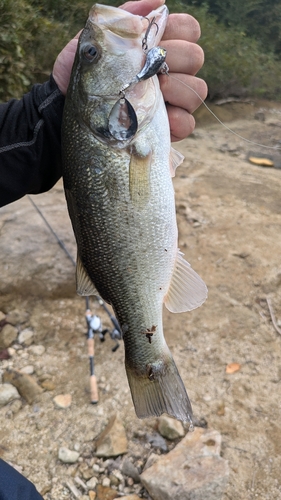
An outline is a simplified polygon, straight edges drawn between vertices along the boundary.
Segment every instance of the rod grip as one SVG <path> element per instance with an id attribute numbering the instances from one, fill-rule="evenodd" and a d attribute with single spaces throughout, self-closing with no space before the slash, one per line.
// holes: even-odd
<path id="1" fill-rule="evenodd" d="M 88 338 L 87 342 L 88 344 L 88 353 L 89 357 L 94 357 L 94 339 L 92 338 Z"/>
<path id="2" fill-rule="evenodd" d="M 97 404 L 99 399 L 98 395 L 98 391 L 97 380 L 95 375 L 91 375 L 90 378 L 90 385 L 91 403 L 93 404 Z"/>

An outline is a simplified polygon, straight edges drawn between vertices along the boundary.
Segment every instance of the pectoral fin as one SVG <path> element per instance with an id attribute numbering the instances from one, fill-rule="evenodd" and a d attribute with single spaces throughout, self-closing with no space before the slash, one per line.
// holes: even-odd
<path id="1" fill-rule="evenodd" d="M 130 196 L 132 201 L 137 207 L 142 208 L 148 202 L 150 195 L 150 172 L 152 153 L 151 149 L 143 146 L 140 144 L 134 144 L 131 149 L 131 155 L 129 171 L 129 182 Z"/>
<path id="2" fill-rule="evenodd" d="M 83 296 L 98 295 L 98 293 L 95 287 L 89 277 L 83 265 L 79 256 L 79 254 L 77 254 L 76 276 L 76 288 L 77 294 Z"/>
<path id="3" fill-rule="evenodd" d="M 170 154 L 170 169 L 171 177 L 174 177 L 175 175 L 176 168 L 183 162 L 184 158 L 184 156 L 178 151 L 171 147 Z"/>
<path id="4" fill-rule="evenodd" d="M 164 299 L 165 307 L 172 312 L 183 312 L 190 311 L 200 306 L 206 300 L 208 291 L 204 282 L 197 273 L 193 270 L 188 262 L 183 258 L 183 254 L 179 251 L 178 252 L 177 257 L 172 278 L 168 292 Z"/>

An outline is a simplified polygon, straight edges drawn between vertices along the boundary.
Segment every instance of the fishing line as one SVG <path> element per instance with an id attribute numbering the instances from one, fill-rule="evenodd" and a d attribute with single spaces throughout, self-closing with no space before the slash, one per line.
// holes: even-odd
<path id="1" fill-rule="evenodd" d="M 172 76 L 168 73 L 165 73 L 166 75 L 175 80 L 179 82 L 183 85 L 187 87 L 189 89 L 199 98 L 201 102 L 205 107 L 211 114 L 223 127 L 236 136 L 246 142 L 254 145 L 269 149 L 278 150 L 280 150 L 281 148 L 280 146 L 269 146 L 258 143 L 245 138 L 230 128 L 217 117 L 216 115 L 208 106 L 196 91 L 191 87 L 187 84 L 183 82 L 179 79 L 174 76 Z"/>
<path id="2" fill-rule="evenodd" d="M 102 306 L 105 311 L 108 315 L 114 327 L 112 331 L 108 329 L 102 329 L 102 325 L 99 316 L 93 315 L 90 310 L 90 303 L 88 295 L 85 297 L 86 305 L 86 312 L 87 336 L 88 352 L 90 368 L 90 393 L 91 403 L 95 405 L 99 401 L 97 381 L 94 369 L 94 356 L 95 352 L 94 343 L 94 338 L 95 334 L 98 334 L 101 341 L 105 341 L 105 335 L 108 331 L 111 338 L 115 341 L 115 345 L 112 349 L 113 353 L 119 348 L 119 341 L 122 337 L 122 333 L 116 318 L 113 316 L 100 296 L 96 295 L 99 305 Z M 42 212 L 37 205 L 29 195 L 26 195 L 31 203 L 61 247 L 74 266 L 76 268 L 76 263 L 72 256 L 62 241 L 52 227 Z"/>

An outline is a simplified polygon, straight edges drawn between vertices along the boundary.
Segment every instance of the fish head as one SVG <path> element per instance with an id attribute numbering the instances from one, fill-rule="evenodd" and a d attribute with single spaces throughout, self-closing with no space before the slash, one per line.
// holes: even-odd
<path id="1" fill-rule="evenodd" d="M 147 51 L 158 44 L 164 32 L 168 15 L 168 10 L 166 6 L 162 6 L 152 12 L 145 18 L 141 16 L 132 14 L 122 9 L 104 5 L 95 4 L 90 10 L 89 17 L 79 39 L 78 46 L 73 66 L 71 79 L 68 91 L 68 97 L 73 96 L 73 100 L 78 104 L 79 113 L 88 114 L 88 119 L 84 117 L 84 121 L 89 122 L 90 129 L 95 129 L 94 120 L 101 122 L 101 115 L 108 117 L 113 105 L 120 96 L 122 89 L 139 73 L 143 66 L 147 55 L 143 49 L 143 39 L 146 38 Z M 126 95 L 132 101 L 133 107 L 137 109 L 141 100 L 141 111 L 144 116 L 148 114 L 143 103 L 143 98 L 150 86 L 147 82 L 141 82 L 128 91 Z M 153 19 L 154 20 L 149 31 L 148 27 Z"/>

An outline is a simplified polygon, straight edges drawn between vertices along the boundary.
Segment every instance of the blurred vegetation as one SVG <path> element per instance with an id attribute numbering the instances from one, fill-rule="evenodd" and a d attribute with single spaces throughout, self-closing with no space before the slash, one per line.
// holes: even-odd
<path id="1" fill-rule="evenodd" d="M 199 20 L 202 32 L 200 43 L 205 53 L 205 64 L 199 75 L 207 81 L 210 99 L 221 97 L 236 96 L 240 97 L 251 96 L 281 100 L 281 0 L 206 0 L 167 0 L 167 4 L 171 12 L 188 12 Z M 47 79 L 57 55 L 63 47 L 84 25 L 89 9 L 93 2 L 86 0 L 0 0 L 1 29 L 0 34 L 0 100 L 6 100 L 12 97 L 20 97 L 34 82 L 41 82 Z M 108 0 L 100 3 L 121 4 L 116 0 Z"/>
<path id="2" fill-rule="evenodd" d="M 261 40 L 256 34 L 256 27 L 250 32 L 246 32 L 246 13 L 251 12 L 250 7 L 253 3 L 262 5 L 265 12 L 270 0 L 236 0 L 232 3 L 228 0 L 210 0 L 204 3 L 200 0 L 186 1 L 168 0 L 167 4 L 172 12 L 187 12 L 195 17 L 200 23 L 202 35 L 198 43 L 203 47 L 205 55 L 205 63 L 198 75 L 207 81 L 210 99 L 232 96 L 240 97 L 251 96 L 276 100 L 281 100 L 281 54 L 275 53 L 273 46 L 276 42 L 276 52 L 278 44 L 276 40 L 271 39 L 269 27 L 264 26 L 263 30 L 269 34 L 266 40 Z M 279 18 L 280 26 L 280 37 L 281 35 L 281 9 Z"/>

